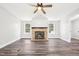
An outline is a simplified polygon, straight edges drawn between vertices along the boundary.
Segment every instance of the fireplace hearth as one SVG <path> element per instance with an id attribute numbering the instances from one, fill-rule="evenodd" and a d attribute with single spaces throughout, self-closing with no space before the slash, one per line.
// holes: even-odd
<path id="1" fill-rule="evenodd" d="M 32 41 L 48 41 L 48 37 L 47 32 L 48 28 L 46 27 L 32 27 Z"/>

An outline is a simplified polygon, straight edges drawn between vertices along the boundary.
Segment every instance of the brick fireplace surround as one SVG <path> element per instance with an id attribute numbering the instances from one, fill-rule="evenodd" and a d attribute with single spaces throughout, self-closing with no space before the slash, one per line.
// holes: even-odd
<path id="1" fill-rule="evenodd" d="M 30 40 L 35 41 L 48 41 L 48 27 L 32 27 L 32 39 Z"/>

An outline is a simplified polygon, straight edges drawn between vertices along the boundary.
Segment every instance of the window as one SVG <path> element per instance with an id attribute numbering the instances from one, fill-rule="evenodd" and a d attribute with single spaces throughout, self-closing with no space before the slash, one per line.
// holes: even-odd
<path id="1" fill-rule="evenodd" d="M 53 24 L 49 24 L 49 32 L 50 34 L 53 30 L 53 26 L 54 28 Z"/>
<path id="2" fill-rule="evenodd" d="M 30 24 L 25 24 L 25 32 L 30 32 Z"/>

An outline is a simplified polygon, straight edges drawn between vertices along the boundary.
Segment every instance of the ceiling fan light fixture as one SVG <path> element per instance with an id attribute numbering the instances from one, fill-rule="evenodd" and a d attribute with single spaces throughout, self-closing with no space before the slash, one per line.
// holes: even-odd
<path id="1" fill-rule="evenodd" d="M 39 10 L 40 10 L 45 14 L 47 13 L 45 12 L 44 8 L 51 7 L 52 7 L 52 4 L 49 4 L 45 5 L 42 3 L 37 3 L 37 5 L 30 5 L 36 7 L 36 10 L 33 12 L 35 13 Z"/>
<path id="2" fill-rule="evenodd" d="M 41 7 L 38 7 L 38 10 L 41 10 Z"/>

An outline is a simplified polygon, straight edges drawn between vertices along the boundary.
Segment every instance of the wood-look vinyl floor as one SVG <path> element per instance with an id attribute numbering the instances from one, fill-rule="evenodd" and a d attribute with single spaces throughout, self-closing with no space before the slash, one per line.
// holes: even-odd
<path id="1" fill-rule="evenodd" d="M 74 39 L 73 38 L 71 43 L 69 43 L 64 41 L 60 39 L 49 39 L 49 41 L 47 42 L 32 42 L 31 39 L 21 39 L 9 45 L 4 47 L 5 48 L 0 49 L 0 56 L 79 56 L 79 40 Z"/>

